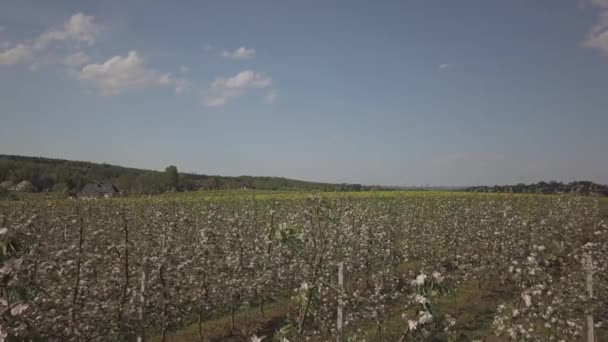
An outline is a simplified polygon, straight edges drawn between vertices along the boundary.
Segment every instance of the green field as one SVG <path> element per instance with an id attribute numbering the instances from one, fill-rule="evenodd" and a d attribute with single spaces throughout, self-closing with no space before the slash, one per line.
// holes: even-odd
<path id="1" fill-rule="evenodd" d="M 608 229 L 601 219 L 608 217 L 608 200 L 589 197 L 416 191 L 308 193 L 247 190 L 182 193 L 103 200 L 49 199 L 39 195 L 25 200 L 0 202 L 0 223 L 8 230 L 2 234 L 4 264 L 16 265 L 7 274 L 4 296 L 14 307 L 25 308 L 5 321 L 14 337 L 48 339 L 87 339 L 105 335 L 111 340 L 131 340 L 143 335 L 153 340 L 189 341 L 249 341 L 252 335 L 298 340 L 325 341 L 337 337 L 336 310 L 341 304 L 344 314 L 343 336 L 353 341 L 399 340 L 466 341 L 497 335 L 546 340 L 552 336 L 578 341 L 586 332 L 584 311 L 590 307 L 585 297 L 585 271 L 581 263 L 589 252 L 597 263 L 593 285 L 596 293 L 605 294 Z M 605 297 L 598 296 L 595 322 L 604 322 Z M 344 286 L 337 283 L 337 263 L 344 263 Z M 602 327 L 595 333 L 606 338 Z"/>
<path id="2" fill-rule="evenodd" d="M 600 214 L 602 218 L 607 219 L 608 219 L 608 198 L 603 198 L 599 200 L 599 202 Z"/>

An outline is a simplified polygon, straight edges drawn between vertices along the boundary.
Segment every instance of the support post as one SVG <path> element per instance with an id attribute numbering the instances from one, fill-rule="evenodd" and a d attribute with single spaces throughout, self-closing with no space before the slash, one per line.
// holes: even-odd
<path id="1" fill-rule="evenodd" d="M 140 297 L 139 318 L 141 326 L 140 327 L 140 333 L 137 338 L 137 342 L 144 342 L 145 340 L 144 312 L 146 303 L 146 267 L 145 262 L 142 266 L 141 276 L 140 291 Z"/>
<path id="2" fill-rule="evenodd" d="M 340 291 L 338 299 L 337 318 L 337 337 L 336 342 L 343 342 L 343 306 L 344 306 L 342 297 L 344 292 L 344 288 L 343 284 L 344 280 L 343 273 L 343 266 L 345 265 L 341 261 L 338 265 L 338 287 Z"/>
<path id="3" fill-rule="evenodd" d="M 589 298 L 593 298 L 593 261 L 591 255 L 587 253 L 585 262 L 586 278 L 586 287 L 588 294 Z M 590 310 L 587 314 L 587 342 L 595 342 L 594 329 L 594 323 L 593 312 Z"/>

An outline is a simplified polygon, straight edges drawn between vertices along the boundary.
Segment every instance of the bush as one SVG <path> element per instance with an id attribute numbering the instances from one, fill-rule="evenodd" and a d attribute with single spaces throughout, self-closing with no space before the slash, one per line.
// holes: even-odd
<path id="1" fill-rule="evenodd" d="M 0 187 L 0 200 L 15 200 L 16 198 L 16 196 L 12 193 L 6 189 L 2 187 Z"/>
<path id="2" fill-rule="evenodd" d="M 54 185 L 52 189 L 53 192 L 62 193 L 64 194 L 68 192 L 69 189 L 67 184 L 65 183 L 58 183 Z"/>

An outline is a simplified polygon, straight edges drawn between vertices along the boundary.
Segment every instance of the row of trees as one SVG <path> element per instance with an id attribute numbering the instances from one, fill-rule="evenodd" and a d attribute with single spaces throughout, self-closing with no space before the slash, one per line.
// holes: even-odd
<path id="1" fill-rule="evenodd" d="M 528 184 L 518 183 L 520 184 L 511 185 L 477 186 L 468 188 L 467 191 L 480 192 L 499 192 L 522 193 L 541 193 L 545 194 L 566 193 L 578 193 L 587 195 L 592 194 L 596 194 L 608 196 L 608 185 L 599 184 L 589 181 L 576 181 L 568 183 L 564 183 L 556 181 L 544 182 L 542 181 L 537 183 Z"/>
<path id="2" fill-rule="evenodd" d="M 270 303 L 287 306 L 283 325 L 274 335 L 275 340 L 422 341 L 482 340 L 490 329 L 511 341 L 581 341 L 585 331 L 590 342 L 596 322 L 598 340 L 606 341 L 608 268 L 608 226 L 598 218 L 597 198 L 574 196 L 476 196 L 431 194 L 423 196 L 389 197 L 297 198 L 277 200 L 191 201 L 158 197 L 108 201 L 58 201 L 0 202 L 0 327 L 0 340 L 8 335 L 8 341 L 132 341 L 152 335 L 165 342 L 171 333 L 199 321 L 198 340 L 206 340 L 200 325 L 206 320 L 230 314 L 232 331 L 236 333 L 235 312 L 255 308 L 262 316 Z M 441 305 L 442 300 L 452 298 L 454 303 L 470 297 L 484 307 L 482 316 Z M 484 331 L 472 334 L 471 321 L 484 320 Z M 336 279 L 338 268 L 343 270 L 345 279 Z"/>
<path id="3" fill-rule="evenodd" d="M 9 184 L 16 184 L 24 180 L 31 182 L 35 191 L 42 192 L 48 191 L 61 192 L 78 192 L 86 183 L 97 182 L 108 182 L 113 184 L 121 191 L 132 194 L 154 194 L 169 191 L 186 191 L 232 189 L 287 190 L 350 191 L 359 191 L 373 189 L 357 184 L 336 184 L 309 182 L 276 177 L 255 177 L 249 176 L 229 177 L 183 173 L 179 173 L 176 166 L 168 166 L 164 172 L 123 167 L 114 165 L 44 158 L 0 155 L 0 181 Z"/>

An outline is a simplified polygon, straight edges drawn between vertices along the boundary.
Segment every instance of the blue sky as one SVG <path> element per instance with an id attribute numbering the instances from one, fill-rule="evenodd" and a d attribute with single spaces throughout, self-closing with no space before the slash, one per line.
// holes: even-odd
<path id="1" fill-rule="evenodd" d="M 3 0 L 0 6 L 0 153 L 76 159 L 155 169 L 174 163 L 182 171 L 228 175 L 271 175 L 319 181 L 404 185 L 461 185 L 585 179 L 608 183 L 608 0 L 353 1 L 47 1 Z"/>

